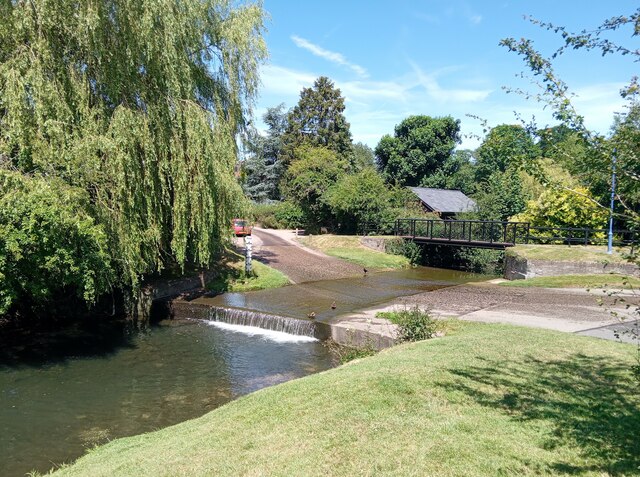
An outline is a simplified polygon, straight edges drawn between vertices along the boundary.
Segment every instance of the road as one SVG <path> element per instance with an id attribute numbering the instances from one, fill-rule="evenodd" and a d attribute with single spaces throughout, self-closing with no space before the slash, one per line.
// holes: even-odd
<path id="1" fill-rule="evenodd" d="M 355 276 L 360 276 L 364 273 L 362 267 L 301 246 L 293 241 L 293 233 L 289 231 L 267 231 L 263 229 L 253 228 L 254 248 L 253 254 L 254 258 L 286 274 L 294 283 L 345 278 Z"/>

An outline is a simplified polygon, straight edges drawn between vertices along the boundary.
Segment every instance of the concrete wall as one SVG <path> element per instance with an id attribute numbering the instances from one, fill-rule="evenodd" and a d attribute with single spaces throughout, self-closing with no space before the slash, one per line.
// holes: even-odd
<path id="1" fill-rule="evenodd" d="M 361 244 L 367 247 L 380 252 L 385 252 L 385 238 L 379 238 L 364 236 L 360 238 Z"/>
<path id="2" fill-rule="evenodd" d="M 633 276 L 640 276 L 640 270 L 636 265 L 630 264 L 620 264 L 589 262 L 550 261 L 538 260 L 530 260 L 520 257 L 507 255 L 505 258 L 505 267 L 504 278 L 511 280 L 531 278 L 539 276 L 551 276 L 583 274 L 599 274 L 618 273 Z"/>

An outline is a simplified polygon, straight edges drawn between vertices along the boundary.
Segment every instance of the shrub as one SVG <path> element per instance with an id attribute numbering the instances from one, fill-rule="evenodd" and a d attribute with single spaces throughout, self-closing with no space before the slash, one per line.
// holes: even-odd
<path id="1" fill-rule="evenodd" d="M 307 220 L 304 211 L 297 205 L 291 202 L 285 201 L 286 202 L 281 202 L 274 212 L 276 219 L 281 228 L 300 228 L 304 227 Z"/>
<path id="2" fill-rule="evenodd" d="M 429 313 L 422 310 L 416 305 L 412 308 L 406 308 L 402 310 L 390 312 L 380 312 L 375 316 L 387 319 L 398 326 L 398 331 L 397 340 L 403 342 L 409 342 L 425 340 L 435 337 L 441 329 L 441 323 L 431 317 Z"/>
<path id="3" fill-rule="evenodd" d="M 103 293 L 109 289 L 115 278 L 107 250 L 108 240 L 103 228 L 95 223 L 89 212 L 89 197 L 84 191 L 69 186 L 55 179 L 46 180 L 37 176 L 27 176 L 14 171 L 0 170 L 0 315 L 11 311 L 17 307 L 36 309 L 57 298 L 68 300 L 70 293 L 91 304 Z"/>
<path id="4" fill-rule="evenodd" d="M 421 247 L 415 243 L 401 238 L 394 238 L 385 240 L 385 252 L 391 254 L 404 256 L 409 260 L 412 265 L 416 265 L 420 263 L 422 255 Z"/>
<path id="5" fill-rule="evenodd" d="M 251 215 L 254 222 L 265 228 L 281 229 L 282 228 L 300 228 L 304 227 L 306 221 L 303 210 L 293 203 L 285 201 L 286 202 L 278 202 L 259 204 L 253 204 L 251 211 Z"/>
<path id="6" fill-rule="evenodd" d="M 504 251 L 487 249 L 463 247 L 456 251 L 457 256 L 463 261 L 462 265 L 465 270 L 472 272 L 487 274 L 501 274 L 504 270 Z"/>

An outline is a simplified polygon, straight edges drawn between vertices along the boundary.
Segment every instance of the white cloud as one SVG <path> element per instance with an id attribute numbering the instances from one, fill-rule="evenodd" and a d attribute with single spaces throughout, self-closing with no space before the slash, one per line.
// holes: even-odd
<path id="1" fill-rule="evenodd" d="M 350 69 L 362 78 L 368 78 L 369 76 L 367 70 L 359 65 L 350 62 L 340 53 L 330 51 L 312 43 L 305 39 L 292 34 L 291 39 L 297 46 L 306 50 L 317 56 L 339 65 L 344 66 Z"/>
<path id="2" fill-rule="evenodd" d="M 436 78 L 436 74 L 426 74 L 414 61 L 408 61 L 412 68 L 417 79 L 418 84 L 423 88 L 432 100 L 436 101 L 462 103 L 479 102 L 485 100 L 493 90 L 487 89 L 446 89 L 440 86 Z"/>

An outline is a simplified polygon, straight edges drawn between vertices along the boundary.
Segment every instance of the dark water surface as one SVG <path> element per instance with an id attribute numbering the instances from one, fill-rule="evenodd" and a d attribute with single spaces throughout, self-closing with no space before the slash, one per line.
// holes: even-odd
<path id="1" fill-rule="evenodd" d="M 120 335 L 117 347 L 110 352 L 100 349 L 95 355 L 83 348 L 80 356 L 52 357 L 49 361 L 40 354 L 31 364 L 5 362 L 0 366 L 0 476 L 17 476 L 33 470 L 45 472 L 56 464 L 71 461 L 83 454 L 86 448 L 110 439 L 151 431 L 199 416 L 233 399 L 261 388 L 330 368 L 333 360 L 320 342 L 303 342 L 300 338 L 271 332 L 268 336 L 246 334 L 195 321 L 165 322 L 146 331 L 129 334 L 124 340 Z M 91 339 L 85 336 L 84 345 L 91 346 Z"/>

